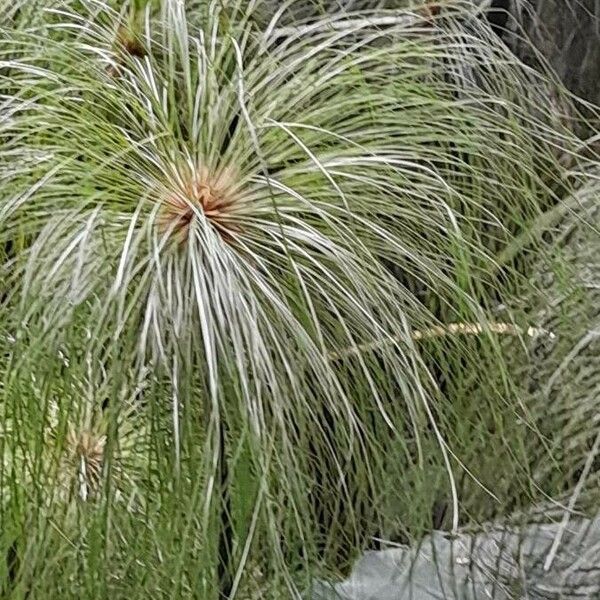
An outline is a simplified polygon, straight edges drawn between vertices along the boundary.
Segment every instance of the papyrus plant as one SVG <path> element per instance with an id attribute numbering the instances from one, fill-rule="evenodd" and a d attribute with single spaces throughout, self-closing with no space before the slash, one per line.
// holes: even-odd
<path id="1" fill-rule="evenodd" d="M 157 2 L 142 4 L 66 1 L 42 4 L 32 21 L 13 9 L 0 34 L 0 157 L 1 329 L 4 337 L 3 446 L 7 459 L 0 484 L 7 489 L 5 549 L 17 538 L 22 560 L 11 585 L 38 594 L 95 597 L 162 593 L 174 597 L 216 598 L 220 592 L 278 598 L 300 594 L 307 574 L 339 570 L 375 536 L 399 530 L 418 537 L 439 498 L 449 506 L 446 526 L 454 528 L 478 510 L 476 497 L 461 498 L 460 480 L 478 480 L 476 460 L 488 443 L 489 423 L 522 412 L 497 337 L 536 326 L 495 310 L 521 279 L 510 260 L 499 266 L 496 257 L 508 248 L 512 257 L 532 248 L 527 226 L 570 185 L 562 160 L 573 142 L 536 82 L 461 2 L 438 18 L 422 11 L 377 10 L 335 14 L 291 25 L 279 23 L 284 7 L 265 23 L 261 2 Z M 73 511 L 54 501 L 53 481 L 30 475 L 25 464 L 68 465 L 74 453 L 93 476 L 93 494 L 71 493 L 81 532 L 73 538 Z M 508 476 L 479 485 L 481 506 L 513 499 L 530 481 L 509 465 L 519 465 L 520 431 L 498 427 L 495 435 L 507 437 Z M 446 380 L 472 377 L 475 371 L 484 401 L 448 436 L 459 416 Z M 55 421 L 63 424 L 54 460 L 41 460 L 48 451 L 47 432 Z M 116 494 L 134 463 L 135 503 Z M 123 423 L 132 417 L 143 432 L 133 445 Z M 75 428 L 78 396 L 93 416 Z M 35 415 L 19 436 L 14 433 L 26 413 Z M 24 454 L 13 450 L 25 435 Z"/>

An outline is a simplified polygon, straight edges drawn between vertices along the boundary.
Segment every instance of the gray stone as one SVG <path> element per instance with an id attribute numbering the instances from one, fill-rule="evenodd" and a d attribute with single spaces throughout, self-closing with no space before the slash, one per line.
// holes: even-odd
<path id="1" fill-rule="evenodd" d="M 563 528 L 560 522 L 532 525 L 522 528 L 494 528 L 478 534 L 462 533 L 454 537 L 436 531 L 426 538 L 419 548 L 400 547 L 366 554 L 358 562 L 348 580 L 335 584 L 319 583 L 313 591 L 312 600 L 490 600 L 575 600 L 600 598 L 600 517 L 592 520 L 580 519 Z"/>

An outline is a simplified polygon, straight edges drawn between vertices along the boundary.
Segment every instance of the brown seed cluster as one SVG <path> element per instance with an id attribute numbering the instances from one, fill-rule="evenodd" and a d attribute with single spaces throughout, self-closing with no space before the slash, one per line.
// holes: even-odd
<path id="1" fill-rule="evenodd" d="M 418 13 L 425 17 L 425 25 L 429 26 L 434 25 L 435 17 L 439 16 L 442 10 L 442 2 L 437 1 L 433 0 L 428 0 L 423 6 L 418 9 Z"/>
<path id="2" fill-rule="evenodd" d="M 125 64 L 125 57 L 128 55 L 132 57 L 143 58 L 147 53 L 145 48 L 138 35 L 130 28 L 121 25 L 117 31 L 114 43 L 114 48 L 115 62 L 106 68 L 108 73 L 111 77 L 117 77 L 121 74 L 123 65 Z"/>
<path id="3" fill-rule="evenodd" d="M 180 191 L 167 194 L 163 196 L 157 222 L 159 231 L 163 235 L 167 234 L 180 243 L 184 243 L 188 240 L 193 222 L 202 214 L 226 242 L 231 241 L 232 233 L 239 231 L 239 226 L 235 223 L 234 214 L 239 206 L 240 197 L 235 185 L 231 172 L 227 170 L 222 170 L 212 174 L 207 168 L 200 168 L 190 175 Z"/>
<path id="4" fill-rule="evenodd" d="M 77 432 L 70 428 L 66 438 L 66 463 L 65 467 L 69 477 L 70 483 L 69 488 L 74 488 L 81 499 L 85 500 L 96 493 L 100 487 L 106 442 L 106 436 L 93 433 L 87 430 Z"/>
<path id="5" fill-rule="evenodd" d="M 128 54 L 135 57 L 142 58 L 146 55 L 146 51 L 140 39 L 133 31 L 123 27 L 118 30 L 117 37 L 117 41 L 120 46 L 122 46 L 123 50 Z"/>

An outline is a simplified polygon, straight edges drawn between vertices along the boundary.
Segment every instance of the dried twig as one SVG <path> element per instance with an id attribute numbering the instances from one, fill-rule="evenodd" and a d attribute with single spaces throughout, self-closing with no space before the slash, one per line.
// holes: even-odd
<path id="1" fill-rule="evenodd" d="M 465 335 L 480 335 L 486 333 L 494 333 L 500 335 L 504 335 L 536 337 L 543 335 L 553 339 L 555 334 L 540 328 L 532 327 L 525 329 L 513 324 L 500 322 L 486 324 L 459 322 L 436 326 L 421 330 L 415 330 L 410 333 L 410 339 L 414 341 L 448 336 Z M 347 357 L 377 350 L 383 347 L 393 345 L 406 339 L 406 335 L 399 335 L 383 340 L 379 340 L 347 348 L 339 352 L 330 352 L 329 357 L 332 361 Z"/>

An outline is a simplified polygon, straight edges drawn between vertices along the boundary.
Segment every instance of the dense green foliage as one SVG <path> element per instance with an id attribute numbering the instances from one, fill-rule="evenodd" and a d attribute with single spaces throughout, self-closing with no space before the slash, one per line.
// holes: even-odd
<path id="1" fill-rule="evenodd" d="M 563 497 L 573 490 L 593 432 L 569 437 L 577 447 L 572 460 L 563 462 L 561 420 L 547 424 L 539 392 L 557 378 L 529 386 L 532 348 L 553 342 L 555 304 L 544 305 L 549 293 L 586 302 L 586 292 L 550 233 L 579 208 L 579 197 L 597 197 L 596 160 L 572 132 L 576 104 L 546 78 L 523 67 L 464 2 L 434 18 L 425 10 L 378 9 L 321 15 L 289 24 L 285 4 L 272 15 L 262 2 L 130 2 L 1 0 L 0 41 L 0 333 L 3 343 L 0 407 L 0 554 L 9 557 L 0 572 L 7 598 L 191 597 L 298 598 L 314 576 L 339 576 L 374 537 L 417 540 L 433 526 L 455 530 Z M 537 278 L 549 269 L 557 273 L 550 293 Z M 552 360 L 564 361 L 570 350 L 561 336 Z"/>

